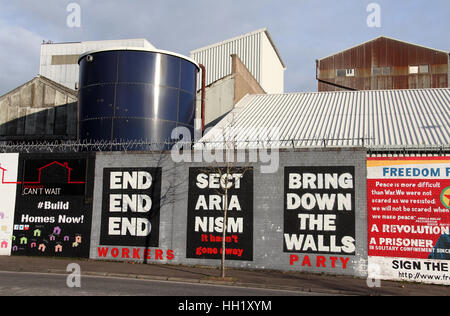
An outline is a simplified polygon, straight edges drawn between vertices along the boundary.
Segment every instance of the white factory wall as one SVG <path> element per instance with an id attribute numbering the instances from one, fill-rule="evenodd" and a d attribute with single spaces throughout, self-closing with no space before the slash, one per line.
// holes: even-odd
<path id="1" fill-rule="evenodd" d="M 52 65 L 52 56 L 59 55 L 80 55 L 86 52 L 94 50 L 111 48 L 114 47 L 139 47 L 147 49 L 156 49 L 151 43 L 144 39 L 129 39 L 127 40 L 90 41 L 84 42 L 46 44 L 41 45 L 40 71 L 40 75 L 46 77 L 71 89 L 75 89 L 75 86 L 78 81 L 79 73 L 79 68 L 78 64 Z"/>
<path id="2" fill-rule="evenodd" d="M 261 75 L 260 84 L 267 94 L 277 94 L 284 93 L 284 73 L 285 69 L 271 43 L 266 33 L 265 32 L 262 36 L 261 46 L 262 44 L 261 65 Z"/>
<path id="3" fill-rule="evenodd" d="M 231 55 L 236 54 L 265 91 L 269 93 L 282 93 L 284 90 L 284 80 L 280 73 L 284 76 L 284 67 L 279 58 L 275 48 L 268 39 L 268 34 L 267 29 L 263 29 L 228 40 L 192 51 L 190 57 L 206 67 L 206 86 L 231 74 L 231 68 L 232 64 Z M 198 90 L 201 86 L 201 74 L 199 74 L 198 81 Z M 275 75 L 275 78 L 269 79 L 271 74 Z M 266 73 L 266 78 L 261 77 L 263 73 Z"/>

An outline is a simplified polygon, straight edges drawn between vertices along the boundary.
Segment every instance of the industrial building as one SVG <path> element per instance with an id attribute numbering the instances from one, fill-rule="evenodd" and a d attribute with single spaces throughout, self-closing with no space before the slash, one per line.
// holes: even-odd
<path id="1" fill-rule="evenodd" d="M 6 141 L 53 140 L 77 140 L 77 116 L 78 108 L 77 104 L 78 98 L 77 91 L 70 89 L 65 86 L 39 75 L 28 82 L 17 88 L 7 94 L 0 97 L 0 140 Z"/>
<path id="2" fill-rule="evenodd" d="M 0 98 L 0 152 L 1 190 L 4 203 L 0 219 L 0 255 L 58 257 L 181 265 L 216 266 L 226 256 L 227 266 L 238 268 L 334 274 L 368 278 L 372 261 L 380 262 L 387 279 L 398 279 L 399 271 L 391 268 L 393 258 L 411 258 L 421 263 L 448 250 L 442 228 L 448 227 L 450 203 L 450 149 L 448 53 L 381 37 L 358 47 L 318 61 L 319 89 L 352 90 L 297 93 L 284 93 L 284 63 L 266 28 L 191 52 L 191 57 L 154 48 L 147 41 L 91 44 L 87 52 L 87 44 L 43 44 L 41 74 Z M 414 250 L 384 252 L 386 230 L 379 235 L 376 226 L 401 225 L 436 227 L 431 237 L 414 236 L 405 230 L 397 238 L 405 241 L 404 248 L 411 248 L 412 242 L 430 238 L 418 255 Z M 192 133 L 199 130 L 195 117 L 202 120 L 202 138 L 185 141 L 189 146 L 170 151 L 174 142 L 186 139 L 172 133 L 177 126 Z M 388 166 L 407 166 L 391 176 L 381 175 Z M 220 157 L 224 150 L 198 151 L 206 149 L 231 149 Z M 448 284 L 448 279 L 437 280 L 438 284 Z M 247 161 L 229 161 L 246 156 Z M 399 174 L 407 175 L 407 179 L 396 179 Z"/>
<path id="3" fill-rule="evenodd" d="M 201 128 L 194 125 L 194 118 L 202 119 L 202 128 L 213 127 L 201 142 L 215 141 L 215 135 L 228 129 L 278 128 L 281 134 L 269 141 L 280 141 L 279 147 L 325 147 L 360 146 L 372 149 L 389 148 L 416 148 L 448 146 L 449 133 L 446 118 L 449 106 L 449 53 L 383 37 L 317 61 L 319 90 L 362 90 L 358 92 L 332 91 L 325 93 L 284 93 L 284 73 L 286 65 L 266 28 L 192 51 L 190 57 L 171 52 L 155 49 L 151 43 L 144 39 L 130 40 L 49 44 L 42 44 L 40 75 L 29 82 L 0 98 L 1 124 L 0 133 L 3 141 L 70 140 L 105 142 L 143 140 L 151 142 L 170 142 L 173 128 L 184 125 L 192 132 Z M 261 141 L 260 137 L 254 134 L 243 135 L 240 141 L 246 142 Z"/>
<path id="4" fill-rule="evenodd" d="M 190 57 L 206 67 L 206 86 L 231 74 L 232 72 L 232 64 L 231 55 L 237 55 L 245 66 L 260 85 L 266 93 L 284 93 L 284 74 L 286 67 L 276 46 L 267 28 L 265 28 L 198 49 L 191 51 Z"/>
<path id="5" fill-rule="evenodd" d="M 41 45 L 41 52 L 39 76 L 23 86 L 1 97 L 0 108 L 9 114 L 2 116 L 2 138 L 6 141 L 58 140 L 62 139 L 104 141 L 136 139 L 150 141 L 168 141 L 172 128 L 183 125 L 193 130 L 195 118 L 202 119 L 204 125 L 212 126 L 232 109 L 246 94 L 263 93 L 281 93 L 284 89 L 284 72 L 286 68 L 268 30 L 265 28 L 192 51 L 190 57 L 156 49 L 147 39 L 135 39 L 58 43 L 46 42 Z M 63 93 L 69 93 L 71 97 L 69 101 L 72 114 L 64 116 L 70 121 L 58 119 L 58 129 L 54 130 L 55 123 L 51 120 L 52 114 L 45 114 L 52 106 L 63 109 L 60 97 L 57 103 L 32 101 L 27 100 L 43 94 L 27 91 L 37 86 L 36 79 L 41 85 L 50 86 Z M 181 59 L 195 65 L 197 71 L 194 77 L 176 74 L 173 70 L 174 57 L 176 66 Z M 39 119 L 37 130 L 30 127 L 24 128 L 22 122 L 34 121 L 28 114 L 42 111 L 38 115 L 47 119 Z M 130 56 L 119 63 L 113 52 Z M 155 55 L 161 56 L 158 60 L 141 58 L 144 54 Z M 163 134 L 156 126 L 170 124 Z M 165 80 L 179 78 L 178 82 L 173 82 L 167 86 Z M 119 67 L 120 74 L 109 70 Z M 80 74 L 80 65 L 88 69 Z M 168 108 L 159 103 L 159 98 L 164 101 Z M 53 94 L 47 91 L 46 100 Z M 115 58 L 103 57 L 104 53 Z M 159 68 L 159 76 L 154 75 Z"/>
<path id="6" fill-rule="evenodd" d="M 449 88 L 450 53 L 382 36 L 373 40 L 320 59 L 316 61 L 316 75 L 318 83 L 318 91 L 366 90 L 407 89 Z"/>
<path id="7" fill-rule="evenodd" d="M 88 41 L 78 42 L 58 43 L 48 42 L 41 44 L 40 63 L 39 74 L 45 77 L 69 88 L 75 91 L 79 78 L 79 72 L 78 59 L 80 55 L 93 50 L 105 49 L 115 47 L 139 47 L 145 49 L 156 49 L 150 42 L 145 39 L 126 39 L 124 40 Z"/>
<path id="8" fill-rule="evenodd" d="M 205 94 L 204 124 L 214 125 L 217 121 L 234 108 L 235 104 L 246 94 L 263 93 L 284 93 L 284 74 L 286 66 L 267 28 L 263 28 L 237 37 L 191 51 L 190 57 L 205 67 L 205 74 L 199 73 L 197 80 L 197 87 L 200 91 L 203 78 L 206 86 Z M 197 117 L 201 117 L 201 108 L 200 101 L 202 97 L 200 92 L 197 97 Z"/>
<path id="9" fill-rule="evenodd" d="M 253 76 L 242 62 L 238 55 L 234 54 L 230 56 L 232 64 L 232 69 L 230 74 L 216 81 L 205 87 L 204 104 L 204 111 L 203 115 L 204 119 L 204 123 L 206 127 L 213 126 L 225 115 L 230 112 L 239 101 L 247 94 L 264 94 L 265 92 L 259 83 Z M 200 90 L 197 95 L 197 117 L 202 117 L 201 111 L 202 91 Z"/>

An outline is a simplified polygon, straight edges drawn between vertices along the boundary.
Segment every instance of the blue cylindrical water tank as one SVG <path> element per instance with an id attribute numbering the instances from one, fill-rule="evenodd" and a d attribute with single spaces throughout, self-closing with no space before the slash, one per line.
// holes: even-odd
<path id="1" fill-rule="evenodd" d="M 134 48 L 118 48 L 91 52 L 81 55 L 79 59 L 80 70 L 79 85 L 79 137 L 81 141 L 97 142 L 120 141 L 124 142 L 139 141 L 145 141 L 151 143 L 162 143 L 171 141 L 171 134 L 173 129 L 180 126 L 188 128 L 193 136 L 196 101 L 196 81 L 199 65 L 194 61 L 181 55 L 165 51 Z M 146 147 L 136 147 L 135 150 L 146 150 Z"/>

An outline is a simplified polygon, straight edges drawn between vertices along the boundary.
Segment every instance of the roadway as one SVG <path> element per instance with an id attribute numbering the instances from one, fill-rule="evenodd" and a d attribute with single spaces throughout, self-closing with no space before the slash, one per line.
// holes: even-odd
<path id="1" fill-rule="evenodd" d="M 80 283 L 80 287 L 68 287 L 67 282 L 68 274 L 29 273 L 27 272 L 0 272 L 0 295 L 3 296 L 172 296 L 185 297 L 190 296 L 194 297 L 231 296 L 236 297 L 243 296 L 260 297 L 283 296 L 308 296 L 315 295 L 314 293 L 306 292 L 271 289 L 262 289 L 246 287 L 217 285 L 167 281 L 146 280 L 138 279 L 114 277 L 88 276 L 81 276 Z"/>

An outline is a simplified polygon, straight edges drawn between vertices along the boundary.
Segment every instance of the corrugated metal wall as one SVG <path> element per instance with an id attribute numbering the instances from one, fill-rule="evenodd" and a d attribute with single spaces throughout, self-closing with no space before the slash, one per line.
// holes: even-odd
<path id="1" fill-rule="evenodd" d="M 260 31 L 243 36 L 238 38 L 223 42 L 193 51 L 191 53 L 190 57 L 206 67 L 206 86 L 232 73 L 232 62 L 231 55 L 236 54 L 258 82 L 261 83 L 261 40 L 264 32 Z M 198 83 L 199 90 L 201 86 L 201 78 L 199 78 Z"/>
<path id="2" fill-rule="evenodd" d="M 318 67 L 319 91 L 335 91 L 344 90 L 332 84 L 358 90 L 406 89 L 439 88 L 445 88 L 449 87 L 448 77 L 449 67 L 448 53 L 384 37 L 380 37 L 374 40 L 325 58 L 318 61 Z M 419 66 L 422 65 L 430 65 L 429 73 L 419 74 L 409 74 L 409 66 Z M 338 77 L 336 72 L 341 69 L 355 69 L 355 76 L 349 77 L 344 76 Z M 390 74 L 373 75 L 373 68 L 391 67 Z"/>

